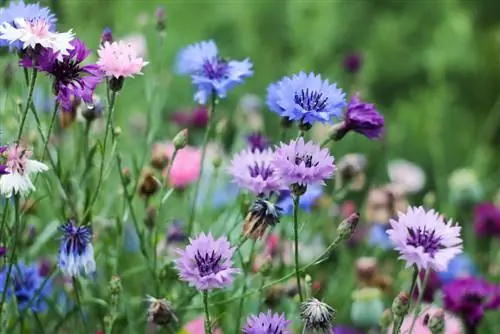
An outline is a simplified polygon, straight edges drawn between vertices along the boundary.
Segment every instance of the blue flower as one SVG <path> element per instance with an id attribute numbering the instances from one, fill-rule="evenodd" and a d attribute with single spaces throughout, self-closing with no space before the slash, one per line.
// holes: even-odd
<path id="1" fill-rule="evenodd" d="M 320 196 L 323 194 L 323 187 L 319 185 L 311 185 L 313 186 L 308 186 L 306 192 L 300 197 L 299 202 L 299 208 L 305 211 L 310 211 L 312 207 Z M 283 209 L 283 214 L 286 215 L 293 213 L 293 199 L 291 196 L 289 191 L 284 191 L 286 192 L 282 192 L 282 195 L 278 201 L 277 205 Z"/>
<path id="2" fill-rule="evenodd" d="M 372 246 L 377 247 L 384 250 L 393 248 L 393 245 L 386 232 L 389 227 L 388 225 L 384 225 L 375 223 L 373 223 L 369 231 L 368 238 L 368 244 Z"/>
<path id="3" fill-rule="evenodd" d="M 23 18 L 29 21 L 36 19 L 42 19 L 50 24 L 49 29 L 51 31 L 55 31 L 55 25 L 57 20 L 47 7 L 40 7 L 39 3 L 31 4 L 25 4 L 22 0 L 18 2 L 11 2 L 8 7 L 2 8 L 0 10 L 0 25 L 3 25 L 4 23 L 8 23 L 15 26 L 14 20 L 17 18 Z M 14 49 L 22 50 L 22 42 L 18 41 L 10 45 L 10 50 Z M 7 46 L 9 42 L 0 38 L 0 46 Z"/>
<path id="4" fill-rule="evenodd" d="M 93 274 L 96 269 L 96 264 L 94 258 L 94 253 L 92 243 L 92 227 L 87 225 L 78 226 L 74 220 L 70 220 L 58 228 L 64 233 L 59 251 L 58 266 L 65 275 L 76 277 L 83 273 L 87 275 Z"/>
<path id="5" fill-rule="evenodd" d="M 476 266 L 470 257 L 463 253 L 457 255 L 449 262 L 447 270 L 442 272 L 438 272 L 439 277 L 442 282 L 446 284 L 456 279 L 464 277 L 475 276 L 477 273 L 477 268 Z"/>
<path id="6" fill-rule="evenodd" d="M 131 222 L 126 222 L 125 226 L 124 227 L 124 247 L 127 252 L 132 253 L 139 251 L 140 247 L 140 241 L 139 236 L 134 226 Z"/>
<path id="7" fill-rule="evenodd" d="M 39 275 L 39 267 L 35 263 L 28 266 L 21 262 L 12 266 L 9 281 L 9 286 L 7 292 L 7 298 L 15 297 L 20 311 L 24 310 L 30 305 L 32 312 L 43 312 L 47 307 L 45 300 L 50 294 L 52 290 L 52 283 L 50 279 L 45 282 L 44 285 L 45 278 Z M 4 266 L 3 270 L 0 273 L 0 292 L 3 293 L 3 289 L 5 288 L 7 281 L 8 266 Z"/>
<path id="8" fill-rule="evenodd" d="M 334 117 L 339 118 L 342 114 L 342 109 L 347 105 L 346 96 L 344 92 L 334 84 L 330 84 L 328 80 L 322 80 L 321 76 L 313 73 L 308 74 L 301 72 L 291 77 L 285 77 L 279 81 L 270 85 L 268 89 L 267 102 L 269 109 L 290 121 L 298 120 L 303 124 L 311 125 L 315 122 L 326 123 L 331 124 Z"/>
<path id="9" fill-rule="evenodd" d="M 185 47 L 179 54 L 177 61 L 177 71 L 181 74 L 187 74 L 191 76 L 193 84 L 196 90 L 194 97 L 195 101 L 201 104 L 205 104 L 213 92 L 219 98 L 225 98 L 228 90 L 237 84 L 243 83 L 243 79 L 253 75 L 253 65 L 249 59 L 239 61 L 223 59 L 219 54 L 217 47 L 214 41 L 208 40 Z"/>

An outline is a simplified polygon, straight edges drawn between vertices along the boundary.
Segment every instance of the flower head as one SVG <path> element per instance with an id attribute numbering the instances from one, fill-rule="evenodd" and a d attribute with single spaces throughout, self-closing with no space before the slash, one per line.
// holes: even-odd
<path id="1" fill-rule="evenodd" d="M 250 149 L 246 149 L 234 156 L 228 169 L 228 173 L 233 177 L 233 181 L 241 187 L 246 189 L 254 194 L 258 196 L 267 195 L 272 192 L 281 190 L 283 187 L 280 177 L 280 175 L 272 163 L 274 155 L 271 149 L 267 149 L 263 151 L 256 151 L 252 152 Z"/>
<path id="2" fill-rule="evenodd" d="M 94 273 L 96 269 L 96 264 L 94 258 L 94 252 L 92 244 L 92 227 L 85 225 L 78 226 L 75 221 L 69 220 L 59 228 L 63 233 L 63 237 L 60 245 L 58 257 L 58 266 L 65 275 L 74 276 L 72 277 L 79 276 L 82 272 L 88 275 Z"/>
<path id="3" fill-rule="evenodd" d="M 350 73 L 355 74 L 359 71 L 362 66 L 363 62 L 363 57 L 361 53 L 349 53 L 345 55 L 343 66 L 344 64 L 344 69 Z"/>
<path id="4" fill-rule="evenodd" d="M 410 193 L 416 193 L 420 191 L 425 185 L 426 179 L 426 175 L 421 167 L 409 161 L 401 159 L 396 159 L 398 160 L 393 160 L 388 163 L 388 167 L 387 169 L 390 181 L 393 183 L 401 186 L 405 192 Z"/>
<path id="5" fill-rule="evenodd" d="M 143 60 L 143 58 L 138 56 L 138 51 L 132 44 L 121 41 L 117 41 L 110 43 L 105 41 L 98 51 L 99 59 L 97 64 L 104 72 L 107 77 L 112 77 L 117 79 L 127 77 L 132 77 L 138 74 L 142 74 L 141 69 L 149 63 Z"/>
<path id="6" fill-rule="evenodd" d="M 169 159 L 168 164 L 172 164 L 168 178 L 169 185 L 176 188 L 184 188 L 193 183 L 198 179 L 200 173 L 201 163 L 201 153 L 199 149 L 191 146 L 187 146 L 182 149 L 178 150 L 174 160 L 172 161 L 174 149 L 175 149 L 173 144 L 169 142 L 165 143 L 158 143 L 152 150 L 162 152 Z M 162 175 L 167 178 L 168 165 L 164 170 Z"/>
<path id="7" fill-rule="evenodd" d="M 410 207 L 406 213 L 399 213 L 398 221 L 391 219 L 390 223 L 391 227 L 387 232 L 394 246 L 400 253 L 400 259 L 406 260 L 406 268 L 415 265 L 420 269 L 425 269 L 429 268 L 439 271 L 446 270 L 448 264 L 453 257 L 462 252 L 462 240 L 460 234 L 460 226 L 453 225 L 452 221 L 445 222 L 443 218 L 433 210 L 426 211 L 421 207 Z"/>
<path id="8" fill-rule="evenodd" d="M 181 279 L 196 287 L 199 290 L 210 290 L 216 288 L 223 288 L 232 284 L 233 276 L 239 272 L 237 269 L 233 268 L 233 264 L 231 259 L 234 252 L 234 247 L 233 249 L 225 236 L 215 240 L 210 233 L 206 235 L 202 233 L 195 239 L 190 239 L 190 243 L 185 250 L 177 250 L 179 257 L 176 262 L 176 266 L 179 271 L 179 275 Z"/>
<path id="9" fill-rule="evenodd" d="M 324 303 L 314 298 L 312 298 L 306 302 L 303 302 L 300 307 L 301 311 L 300 316 L 304 324 L 306 329 L 305 333 L 313 333 L 315 332 L 319 333 L 330 334 L 333 326 L 333 321 L 335 314 L 335 310 L 327 304 Z"/>
<path id="10" fill-rule="evenodd" d="M 248 318 L 246 324 L 241 331 L 245 334 L 273 334 L 277 333 L 282 334 L 291 334 L 292 332 L 289 327 L 292 321 L 286 320 L 284 312 L 283 314 L 272 313 L 269 309 L 267 313 L 261 313 L 257 316 L 251 314 Z"/>
<path id="11" fill-rule="evenodd" d="M 252 64 L 248 58 L 242 61 L 230 60 L 222 58 L 214 41 L 209 40 L 187 46 L 179 54 L 177 64 L 178 73 L 190 75 L 196 91 L 194 98 L 199 104 L 205 104 L 208 100 L 209 96 L 213 93 L 219 98 L 225 98 L 228 90 L 232 89 L 235 85 L 243 83 L 243 79 L 253 75 Z"/>
<path id="12" fill-rule="evenodd" d="M 444 296 L 443 298 L 445 308 L 461 316 L 465 322 L 466 326 L 470 328 L 475 328 L 480 322 L 484 314 L 485 310 L 498 310 L 500 307 L 500 286 L 492 284 L 482 279 L 470 278 L 460 278 L 444 286 L 443 291 Z"/>
<path id="13" fill-rule="evenodd" d="M 483 203 L 475 206 L 475 221 L 474 225 L 477 235 L 481 237 L 500 237 L 500 208 L 496 206 L 492 203 Z"/>
<path id="14" fill-rule="evenodd" d="M 151 296 L 147 296 L 147 302 L 149 303 L 148 314 L 148 321 L 160 326 L 165 326 L 173 323 L 177 323 L 178 321 L 177 317 L 174 312 L 170 303 L 165 299 L 158 299 Z"/>
<path id="15" fill-rule="evenodd" d="M 288 144 L 282 143 L 276 150 L 273 161 L 274 166 L 278 169 L 280 175 L 285 185 L 291 185 L 295 184 L 302 185 L 310 185 L 316 183 L 323 183 L 325 179 L 332 177 L 335 171 L 334 159 L 326 148 L 322 149 L 316 144 L 311 141 L 306 143 L 302 137 L 297 140 L 293 140 Z"/>
<path id="16" fill-rule="evenodd" d="M 205 128 L 208 122 L 209 117 L 208 110 L 205 106 L 200 106 L 192 110 L 183 110 L 175 112 L 172 115 L 171 120 L 175 123 L 180 127 L 196 128 L 201 129 Z"/>
<path id="17" fill-rule="evenodd" d="M 5 172 L 9 173 L 0 176 L 0 194 L 6 197 L 10 197 L 13 193 L 24 195 L 35 188 L 30 178 L 30 175 L 49 170 L 48 168 L 44 163 L 29 159 L 32 155 L 32 152 L 23 148 L 16 144 L 14 144 L 8 147 L 5 147 L 0 150 L 0 165 L 5 166 Z"/>
<path id="18" fill-rule="evenodd" d="M 205 328 L 205 320 L 203 316 L 200 316 L 188 322 L 183 328 L 182 332 L 188 333 L 191 334 L 202 334 L 206 333 Z M 222 331 L 218 328 L 212 328 L 212 330 L 213 334 L 222 334 Z"/>
<path id="19" fill-rule="evenodd" d="M 297 120 L 304 124 L 313 124 L 314 122 L 327 123 L 332 123 L 332 118 L 341 116 L 343 108 L 346 106 L 345 93 L 334 84 L 330 84 L 328 80 L 322 80 L 321 76 L 313 73 L 308 74 L 301 72 L 291 77 L 285 77 L 279 81 L 270 85 L 268 89 L 267 103 L 270 110 L 291 121 Z"/>
<path id="20" fill-rule="evenodd" d="M 267 227 L 271 227 L 279 223 L 281 215 L 281 208 L 266 200 L 258 199 L 254 203 L 250 209 L 245 219 L 243 229 L 243 234 L 248 237 L 255 239 L 260 239 L 264 234 L 267 228 Z"/>
<path id="21" fill-rule="evenodd" d="M 44 299 L 48 298 L 51 292 L 51 282 L 50 280 L 44 283 L 45 279 L 39 274 L 39 270 L 37 264 L 35 263 L 28 266 L 21 262 L 12 266 L 10 274 L 9 285 L 6 295 L 9 298 L 15 297 L 20 311 L 24 310 L 29 306 L 33 312 L 43 312 L 47 306 Z M 0 273 L 0 290 L 3 294 L 3 289 L 5 289 L 7 281 L 7 275 L 9 270 L 8 266 L 4 266 Z"/>
<path id="22" fill-rule="evenodd" d="M 248 146 L 252 152 L 259 151 L 261 152 L 265 150 L 269 147 L 269 139 L 263 134 L 259 132 L 254 132 L 246 136 L 246 139 Z"/>
<path id="23" fill-rule="evenodd" d="M 72 47 L 68 54 L 63 56 L 62 59 L 58 60 L 59 54 L 50 50 L 43 51 L 37 59 L 37 68 L 41 71 L 50 74 L 54 79 L 53 88 L 56 95 L 56 99 L 61 105 L 64 110 L 71 110 L 75 100 L 81 100 L 92 105 L 93 101 L 93 95 L 96 87 L 102 79 L 102 73 L 97 65 L 93 64 L 85 65 L 81 63 L 89 56 L 90 52 L 82 41 L 78 39 L 74 39 L 71 43 Z M 33 65 L 31 59 L 23 59 L 27 66 Z"/>

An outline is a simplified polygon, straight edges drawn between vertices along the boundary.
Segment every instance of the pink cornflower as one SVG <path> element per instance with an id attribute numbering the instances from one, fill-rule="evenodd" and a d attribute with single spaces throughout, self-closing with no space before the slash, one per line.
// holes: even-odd
<path id="1" fill-rule="evenodd" d="M 141 69 L 149 63 L 143 60 L 143 58 L 138 56 L 138 51 L 132 44 L 121 41 L 116 41 L 112 43 L 105 42 L 98 51 L 99 59 L 97 63 L 108 77 L 113 77 L 117 79 L 123 77 L 132 77 L 138 74 L 142 74 Z"/>
<path id="2" fill-rule="evenodd" d="M 18 145 L 16 144 L 3 148 L 0 158 L 1 165 L 5 165 L 5 171 L 9 174 L 1 175 L 0 178 L 0 194 L 6 197 L 10 197 L 13 193 L 24 195 L 35 188 L 30 178 L 30 175 L 49 170 L 48 167 L 44 164 L 35 160 L 28 159 L 32 156 L 32 152 L 24 149 Z"/>
<path id="3" fill-rule="evenodd" d="M 201 153 L 199 149 L 191 146 L 186 146 L 178 151 L 173 162 L 167 182 L 171 187 L 178 188 L 184 188 L 190 184 L 194 183 L 198 179 L 201 166 Z M 165 178 L 168 170 L 168 166 L 171 162 L 174 150 L 174 145 L 171 143 L 160 143 L 155 145 L 152 151 L 158 151 L 163 152 L 168 160 L 168 165 L 163 171 L 163 175 Z"/>
<path id="4" fill-rule="evenodd" d="M 183 328 L 182 332 L 188 334 L 204 334 L 205 332 L 205 320 L 203 316 L 201 316 L 192 320 L 186 324 Z M 213 334 L 222 334 L 222 331 L 218 328 L 216 328 L 212 330 Z"/>
<path id="5" fill-rule="evenodd" d="M 406 260 L 406 268 L 415 265 L 421 270 L 429 268 L 438 271 L 445 271 L 450 261 L 456 255 L 462 252 L 463 248 L 460 233 L 461 227 L 453 224 L 452 220 L 445 222 L 442 216 L 433 210 L 425 211 L 423 207 L 410 207 L 406 213 L 399 213 L 398 220 L 390 219 L 391 228 L 386 232 L 393 244 L 396 250 L 400 252 L 400 259 Z"/>
<path id="6" fill-rule="evenodd" d="M 428 326 L 428 322 L 430 317 L 434 316 L 437 312 L 441 312 L 441 309 L 433 305 L 424 305 L 417 318 L 413 329 L 412 333 L 417 334 L 431 334 L 431 331 Z M 444 316 L 444 325 L 445 325 L 443 334 L 463 334 L 463 327 L 461 323 L 460 319 L 445 311 Z M 413 322 L 414 317 L 413 315 L 409 315 L 404 318 L 403 323 L 401 327 L 400 333 L 408 333 Z M 390 326 L 387 331 L 387 334 L 392 334 L 392 326 Z"/>

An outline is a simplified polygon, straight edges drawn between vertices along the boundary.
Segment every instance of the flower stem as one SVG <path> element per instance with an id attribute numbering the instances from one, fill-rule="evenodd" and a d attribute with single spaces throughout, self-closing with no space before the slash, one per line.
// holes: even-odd
<path id="1" fill-rule="evenodd" d="M 206 154 L 206 150 L 208 142 L 214 123 L 214 116 L 215 109 L 217 102 L 217 97 L 215 93 L 216 92 L 212 92 L 212 98 L 211 107 L 209 113 L 209 118 L 202 145 L 201 159 L 201 163 L 198 177 L 195 185 L 195 189 L 194 196 L 192 204 L 188 221 L 187 235 L 190 236 L 193 226 L 195 218 L 197 202 L 201 180 L 203 174 L 204 166 L 204 162 Z"/>
<path id="2" fill-rule="evenodd" d="M 80 313 L 81 319 L 82 322 L 86 332 L 91 333 L 90 329 L 89 329 L 82 306 L 80 294 L 79 289 L 79 283 L 76 277 L 72 277 L 72 283 L 75 294 L 76 302 Z"/>
<path id="3" fill-rule="evenodd" d="M 298 235 L 298 216 L 299 202 L 300 196 L 297 195 L 293 197 L 294 206 L 293 211 L 294 234 L 295 250 L 295 273 L 297 282 L 297 286 L 300 302 L 303 302 L 303 295 L 301 287 L 300 272 L 299 264 Z"/>
<path id="4" fill-rule="evenodd" d="M 29 85 L 28 95 L 25 107 L 24 108 L 18 133 L 17 138 L 17 143 L 19 141 L 22 135 L 23 130 L 27 116 L 28 111 L 30 107 L 32 101 L 34 89 L 38 71 L 35 69 L 33 69 L 32 75 L 30 80 Z"/>
<path id="5" fill-rule="evenodd" d="M 423 298 L 424 293 L 427 285 L 430 273 L 430 268 L 427 268 L 425 274 L 423 282 L 419 288 L 419 292 L 418 296 L 417 301 L 414 307 L 414 316 L 411 325 L 409 329 L 408 334 L 411 334 L 415 326 L 418 315 L 418 310 Z"/>
<path id="6" fill-rule="evenodd" d="M 203 291 L 203 299 L 205 315 L 205 334 L 212 334 L 212 331 L 210 318 L 208 306 L 208 291 L 204 290 L 206 291 Z"/>
<path id="7" fill-rule="evenodd" d="M 419 269 L 415 266 L 413 270 L 412 281 L 409 296 L 411 299 L 413 295 L 416 287 L 419 273 Z M 404 317 L 403 317 L 395 319 L 393 326 L 392 333 L 393 334 L 397 334 L 399 333 L 404 320 Z"/>

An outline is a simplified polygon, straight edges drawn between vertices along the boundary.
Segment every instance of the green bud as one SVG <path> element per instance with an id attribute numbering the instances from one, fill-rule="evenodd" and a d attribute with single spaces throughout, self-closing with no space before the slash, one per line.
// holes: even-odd
<path id="1" fill-rule="evenodd" d="M 188 129 L 183 129 L 174 137 L 173 142 L 174 147 L 178 150 L 183 148 L 187 145 L 188 139 Z"/>
<path id="2" fill-rule="evenodd" d="M 119 276 L 115 275 L 113 275 L 110 280 L 108 288 L 109 288 L 109 292 L 111 296 L 116 296 L 120 294 L 122 288 L 121 285 L 121 279 Z"/>
<path id="3" fill-rule="evenodd" d="M 380 319 L 379 324 L 382 329 L 386 329 L 392 324 L 393 320 L 393 315 L 390 309 L 386 309 L 382 315 L 382 316 Z"/>
<path id="4" fill-rule="evenodd" d="M 353 213 L 348 217 L 341 222 L 337 229 L 337 237 L 341 240 L 346 240 L 350 239 L 353 234 L 354 233 L 356 228 L 359 221 L 359 217 L 360 217 L 359 213 Z"/>
<path id="5" fill-rule="evenodd" d="M 429 320 L 428 327 L 432 334 L 444 334 L 445 326 L 445 315 L 444 310 L 440 309 L 434 313 L 430 318 Z"/>
<path id="6" fill-rule="evenodd" d="M 398 318 L 403 318 L 408 313 L 410 304 L 410 300 L 408 294 L 405 292 L 400 292 L 398 296 L 394 299 L 392 306 L 392 311 L 395 317 Z"/>

